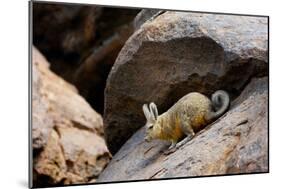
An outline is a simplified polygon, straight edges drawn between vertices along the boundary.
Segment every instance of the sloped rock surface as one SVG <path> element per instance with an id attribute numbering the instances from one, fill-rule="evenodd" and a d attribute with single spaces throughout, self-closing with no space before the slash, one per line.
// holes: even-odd
<path id="1" fill-rule="evenodd" d="M 157 104 L 160 112 L 166 111 L 170 107 L 179 99 L 187 93 L 195 91 L 208 95 L 219 89 L 223 89 L 229 92 L 232 99 L 237 96 L 253 76 L 259 77 L 268 75 L 268 38 L 267 17 L 258 17 L 178 12 L 167 11 L 154 19 L 146 21 L 140 27 L 129 39 L 121 50 L 111 71 L 108 78 L 105 93 L 105 105 L 104 116 L 106 141 L 111 152 L 116 153 L 129 137 L 144 124 L 145 120 L 141 108 L 143 104 L 152 101 Z"/>
<path id="2" fill-rule="evenodd" d="M 91 108 L 89 104 L 80 96 L 77 94 L 77 90 L 72 86 L 56 75 L 49 70 L 49 64 L 36 48 L 33 48 L 33 61 L 32 65 L 33 69 L 32 75 L 33 77 L 32 116 L 33 120 L 32 124 L 33 154 L 33 183 L 35 187 L 50 186 L 77 183 L 86 183 L 97 177 L 109 161 L 111 157 L 103 138 L 104 133 L 103 128 L 103 121 L 101 116 Z"/>
<path id="3" fill-rule="evenodd" d="M 144 141 L 144 128 L 142 128 L 133 135 L 121 148 L 99 177 L 97 182 L 103 182 L 129 180 L 136 180 L 183 177 L 226 174 L 241 173 L 268 172 L 268 77 L 253 79 L 238 98 L 233 102 L 229 111 L 216 121 L 208 126 L 197 134 L 192 140 L 179 147 L 174 151 L 164 154 L 170 144 L 162 141 L 155 141 L 148 143 Z"/>

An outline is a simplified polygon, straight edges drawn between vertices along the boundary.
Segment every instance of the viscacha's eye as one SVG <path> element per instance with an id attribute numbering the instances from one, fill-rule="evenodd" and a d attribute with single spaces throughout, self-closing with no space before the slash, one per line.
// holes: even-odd
<path id="1" fill-rule="evenodd" d="M 153 125 L 151 125 L 147 127 L 149 128 L 147 129 L 152 129 L 153 127 Z"/>

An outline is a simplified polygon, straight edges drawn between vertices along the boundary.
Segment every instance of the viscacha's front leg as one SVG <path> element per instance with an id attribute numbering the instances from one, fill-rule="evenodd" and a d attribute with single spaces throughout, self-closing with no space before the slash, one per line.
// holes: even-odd
<path id="1" fill-rule="evenodd" d="M 177 141 L 173 140 L 171 140 L 171 144 L 169 148 L 167 149 L 169 150 L 175 147 L 176 147 Z"/>
<path id="2" fill-rule="evenodd" d="M 177 141 L 173 140 L 171 140 L 171 144 L 169 148 L 163 153 L 166 155 L 167 155 L 176 151 L 176 147 Z"/>

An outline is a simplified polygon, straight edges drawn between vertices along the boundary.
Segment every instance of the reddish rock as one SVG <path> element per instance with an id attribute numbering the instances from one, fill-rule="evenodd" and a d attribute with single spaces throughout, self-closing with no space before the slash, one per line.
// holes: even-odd
<path id="1" fill-rule="evenodd" d="M 33 94 L 32 99 L 33 109 L 32 113 L 33 120 L 32 124 L 33 154 L 34 158 L 33 165 L 33 172 L 34 174 L 33 183 L 36 187 L 83 183 L 91 181 L 97 177 L 109 161 L 111 157 L 103 138 L 104 133 L 102 117 L 94 110 L 90 106 L 82 97 L 78 95 L 76 88 L 59 77 L 50 71 L 48 66 L 49 64 L 39 51 L 33 48 Z"/>
<path id="2" fill-rule="evenodd" d="M 32 143 L 32 147 L 35 149 L 40 149 L 45 146 L 49 137 L 51 130 L 53 126 L 53 121 L 51 117 L 48 112 L 50 107 L 49 101 L 48 100 L 44 94 L 44 91 L 42 90 L 43 84 L 43 82 L 40 76 L 40 72 L 36 67 L 40 65 L 46 69 L 48 69 L 49 65 L 45 58 L 40 54 L 36 48 L 33 48 L 34 53 L 33 54 L 34 65 L 32 71 L 32 81 L 33 79 L 32 88 L 32 124 L 33 122 L 32 131 L 32 138 L 33 142 Z"/>

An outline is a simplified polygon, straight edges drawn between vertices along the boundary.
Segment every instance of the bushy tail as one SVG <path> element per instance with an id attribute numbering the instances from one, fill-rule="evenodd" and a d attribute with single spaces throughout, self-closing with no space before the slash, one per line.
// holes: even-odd
<path id="1" fill-rule="evenodd" d="M 214 110 L 215 111 L 210 112 L 208 116 L 207 115 L 207 120 L 213 120 L 219 117 L 224 113 L 225 113 L 229 106 L 230 102 L 229 96 L 228 93 L 222 90 L 217 90 L 212 96 L 211 101 L 212 99 L 212 103 Z"/>

